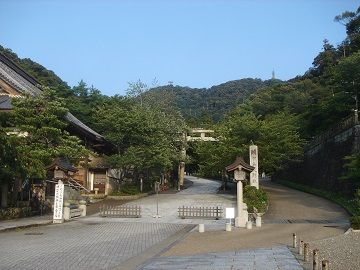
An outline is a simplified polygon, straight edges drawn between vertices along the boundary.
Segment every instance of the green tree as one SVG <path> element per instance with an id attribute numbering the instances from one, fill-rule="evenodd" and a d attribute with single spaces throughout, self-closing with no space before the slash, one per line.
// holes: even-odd
<path id="1" fill-rule="evenodd" d="M 117 153 L 109 157 L 110 164 L 115 168 L 121 169 L 122 177 L 126 174 L 131 172 L 136 179 L 138 174 L 144 174 L 147 179 L 151 181 L 157 178 L 162 174 L 170 170 L 175 162 L 178 162 L 180 158 L 180 141 L 181 135 L 185 127 L 184 121 L 180 114 L 167 108 L 162 108 L 159 103 L 149 104 L 144 100 L 139 103 L 136 97 L 130 98 L 113 97 L 107 104 L 99 108 L 96 116 L 98 124 L 98 128 L 116 147 Z"/>
<path id="2" fill-rule="evenodd" d="M 64 106 L 65 104 L 63 99 L 57 97 L 55 91 L 46 88 L 41 95 L 34 97 L 30 96 L 13 100 L 14 110 L 13 109 L 14 121 L 14 132 L 10 136 L 12 140 L 16 141 L 17 162 L 25 173 L 27 177 L 44 177 L 46 172 L 45 168 L 57 157 L 63 157 L 76 164 L 82 158 L 88 154 L 88 152 L 77 137 L 70 135 L 66 130 L 67 124 L 64 119 L 65 115 L 68 111 Z"/>

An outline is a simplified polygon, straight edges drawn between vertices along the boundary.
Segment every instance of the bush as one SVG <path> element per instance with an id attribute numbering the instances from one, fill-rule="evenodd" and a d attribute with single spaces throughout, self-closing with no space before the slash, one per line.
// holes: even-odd
<path id="1" fill-rule="evenodd" d="M 19 207 L 8 207 L 10 208 L 0 209 L 0 220 L 10 219 L 14 219 L 29 216 L 31 216 L 31 208 L 29 207 L 17 208 Z"/>
<path id="2" fill-rule="evenodd" d="M 244 201 L 247 205 L 249 214 L 250 213 L 254 213 L 254 208 L 256 208 L 258 212 L 259 213 L 263 213 L 266 211 L 268 203 L 268 197 L 266 192 L 262 189 L 261 188 L 257 189 L 255 187 L 251 186 L 247 185 L 249 186 L 245 186 L 244 191 Z"/>
<path id="3" fill-rule="evenodd" d="M 352 228 L 356 230 L 360 230 L 360 216 L 354 216 L 350 218 L 351 228 Z"/>
<path id="4" fill-rule="evenodd" d="M 140 193 L 140 191 L 136 185 L 128 183 L 125 184 L 121 186 L 119 191 L 116 191 L 111 194 L 115 196 L 120 196 L 135 195 Z"/>

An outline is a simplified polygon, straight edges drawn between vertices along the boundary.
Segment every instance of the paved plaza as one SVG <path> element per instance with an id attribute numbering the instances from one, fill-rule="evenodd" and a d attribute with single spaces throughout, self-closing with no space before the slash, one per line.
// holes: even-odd
<path id="1" fill-rule="evenodd" d="M 296 231 L 301 238 L 307 241 L 314 241 L 343 234 L 347 227 L 347 214 L 339 207 L 323 199 L 271 183 L 264 185 L 270 195 L 270 205 L 268 213 L 264 217 L 263 227 L 250 230 L 234 227 L 232 232 L 224 232 L 226 219 L 217 220 L 181 219 L 177 217 L 178 206 L 212 206 L 233 207 L 237 201 L 235 195 L 216 194 L 221 182 L 192 177 L 186 177 L 194 183 L 187 189 L 175 194 L 159 194 L 158 198 L 160 218 L 152 218 L 156 213 L 157 195 L 149 196 L 126 204 L 131 205 L 140 205 L 143 210 L 141 218 L 101 218 L 98 214 L 74 220 L 68 223 L 0 232 L 0 269 L 88 269 L 137 270 L 184 269 L 265 269 L 302 269 L 298 261 L 287 247 L 291 244 L 291 234 Z M 198 233 L 196 224 L 205 223 L 205 233 Z"/>
<path id="2" fill-rule="evenodd" d="M 151 260 L 145 265 L 139 268 L 139 270 L 167 270 L 178 269 L 201 270 L 271 270 L 279 269 L 284 270 L 302 270 L 302 268 L 288 248 L 283 246 L 278 246 L 280 247 L 253 249 L 254 250 L 242 250 L 229 252 L 200 254 L 193 256 L 158 257 Z"/>
<path id="3" fill-rule="evenodd" d="M 26 269 L 45 269 L 112 269 L 130 258 L 140 254 L 149 248 L 162 241 L 179 231 L 186 228 L 186 225 L 167 224 L 115 223 L 87 223 L 80 220 L 66 224 L 55 225 L 2 233 L 0 235 L 0 270 L 11 269 L 17 270 Z"/>

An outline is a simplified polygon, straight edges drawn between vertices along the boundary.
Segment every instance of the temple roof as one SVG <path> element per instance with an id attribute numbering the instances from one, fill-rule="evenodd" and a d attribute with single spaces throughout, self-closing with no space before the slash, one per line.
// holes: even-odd
<path id="1" fill-rule="evenodd" d="M 67 172 L 69 171 L 74 172 L 78 171 L 69 161 L 63 158 L 56 158 L 53 162 L 52 164 L 45 168 L 48 170 L 51 170 L 57 168 L 62 170 L 63 171 Z"/>
<path id="2" fill-rule="evenodd" d="M 7 83 L 11 87 L 19 93 L 18 97 L 19 96 L 26 94 L 33 96 L 39 95 L 42 91 L 39 82 L 17 65 L 8 58 L 2 54 L 0 54 L 0 79 Z M 109 145 L 109 144 L 104 138 L 104 137 L 83 123 L 73 115 L 70 113 L 65 114 L 65 119 L 76 133 L 79 133 L 87 139 L 94 140 L 98 146 Z M 12 110 L 11 99 L 11 95 L 5 92 L 1 92 L 0 99 L 0 110 Z"/>
<path id="3" fill-rule="evenodd" d="M 235 161 L 231 164 L 226 167 L 226 169 L 228 172 L 233 171 L 239 167 L 240 165 L 245 171 L 250 172 L 251 172 L 256 168 L 246 163 L 242 157 L 237 157 Z"/>
<path id="4" fill-rule="evenodd" d="M 35 79 L 18 66 L 5 56 L 2 54 L 0 54 L 0 79 L 4 80 L 6 83 L 16 90 L 21 94 L 25 94 L 36 95 L 40 94 L 42 90 L 40 88 L 40 83 Z"/>

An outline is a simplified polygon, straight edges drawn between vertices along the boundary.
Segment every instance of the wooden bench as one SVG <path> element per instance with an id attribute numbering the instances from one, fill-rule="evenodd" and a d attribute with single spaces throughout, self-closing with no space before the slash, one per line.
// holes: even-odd
<path id="1" fill-rule="evenodd" d="M 205 218 L 214 219 L 218 220 L 218 219 L 222 218 L 223 210 L 223 208 L 219 206 L 213 207 L 191 207 L 183 206 L 178 208 L 178 216 L 183 219 L 188 218 Z"/>
<path id="2" fill-rule="evenodd" d="M 100 216 L 103 217 L 110 217 L 129 218 L 140 218 L 141 216 L 141 207 L 136 205 L 132 206 L 125 206 L 123 205 L 119 206 L 115 206 L 103 205 L 101 206 L 100 207 Z"/>

